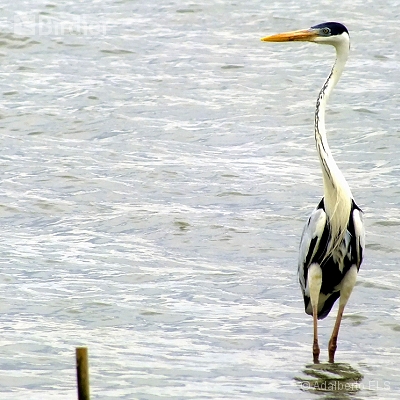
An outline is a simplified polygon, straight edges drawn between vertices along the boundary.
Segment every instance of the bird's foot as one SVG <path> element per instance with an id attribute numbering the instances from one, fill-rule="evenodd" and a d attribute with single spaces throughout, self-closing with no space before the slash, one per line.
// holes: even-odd
<path id="1" fill-rule="evenodd" d="M 335 351 L 336 353 L 337 346 L 337 342 L 336 338 L 331 338 L 329 342 L 328 348 L 329 362 L 330 363 L 334 363 Z"/>
<path id="2" fill-rule="evenodd" d="M 313 360 L 314 364 L 319 364 L 319 359 L 320 349 L 317 340 L 314 340 L 313 347 Z"/>

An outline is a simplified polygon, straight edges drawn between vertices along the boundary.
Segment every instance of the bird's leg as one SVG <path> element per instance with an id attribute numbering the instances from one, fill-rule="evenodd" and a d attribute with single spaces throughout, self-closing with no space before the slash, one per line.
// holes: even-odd
<path id="1" fill-rule="evenodd" d="M 318 322 L 317 315 L 318 315 L 317 306 L 313 307 L 313 361 L 315 364 L 319 364 L 319 358 L 320 350 L 318 342 L 318 325 L 317 320 Z"/>
<path id="2" fill-rule="evenodd" d="M 346 274 L 342 281 L 342 286 L 340 291 L 340 295 L 339 306 L 337 315 L 335 323 L 329 343 L 328 347 L 329 361 L 330 363 L 334 363 L 334 358 L 337 347 L 337 340 L 340 326 L 343 315 L 344 309 L 347 303 L 352 291 L 356 281 L 357 273 L 357 269 L 355 265 L 353 265 Z"/>
<path id="3" fill-rule="evenodd" d="M 308 284 L 313 314 L 313 363 L 319 363 L 319 358 L 320 350 L 318 342 L 318 303 L 319 297 L 322 281 L 322 271 L 319 265 L 315 263 L 311 264 L 308 270 Z"/>
<path id="4" fill-rule="evenodd" d="M 343 314 L 344 308 L 345 305 L 339 303 L 339 307 L 335 323 L 329 343 L 328 348 L 329 357 L 329 361 L 330 363 L 334 363 L 334 358 L 337 347 L 337 340 L 340 326 Z"/>

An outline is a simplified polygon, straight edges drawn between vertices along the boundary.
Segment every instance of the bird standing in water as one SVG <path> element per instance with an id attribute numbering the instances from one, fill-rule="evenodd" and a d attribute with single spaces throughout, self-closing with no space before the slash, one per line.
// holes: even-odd
<path id="1" fill-rule="evenodd" d="M 356 205 L 348 184 L 333 157 L 328 144 L 325 128 L 325 108 L 330 95 L 341 75 L 348 57 L 350 45 L 349 32 L 345 26 L 336 22 L 327 22 L 312 27 L 308 29 L 288 32 L 265 37 L 261 41 L 272 42 L 303 41 L 332 45 L 336 50 L 336 60 L 328 77 L 319 93 L 316 105 L 314 126 L 316 146 L 322 171 L 324 196 L 309 218 L 301 238 L 298 269 L 299 281 L 303 295 L 306 313 L 313 316 L 313 363 L 319 363 L 320 348 L 318 342 L 318 319 L 323 319 L 328 315 L 335 302 L 339 299 L 338 313 L 328 346 L 329 362 L 333 363 L 337 346 L 337 340 L 344 309 L 354 287 L 363 256 L 365 237 L 361 209 Z"/>

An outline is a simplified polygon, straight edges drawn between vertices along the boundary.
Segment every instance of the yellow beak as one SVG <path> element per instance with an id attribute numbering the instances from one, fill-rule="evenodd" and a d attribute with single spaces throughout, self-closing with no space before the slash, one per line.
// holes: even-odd
<path id="1" fill-rule="evenodd" d="M 262 38 L 261 37 L 261 41 L 273 42 L 277 42 L 300 41 L 314 41 L 314 40 L 318 35 L 315 31 L 308 29 L 304 29 L 306 30 L 299 30 L 288 32 L 273 35 Z"/>

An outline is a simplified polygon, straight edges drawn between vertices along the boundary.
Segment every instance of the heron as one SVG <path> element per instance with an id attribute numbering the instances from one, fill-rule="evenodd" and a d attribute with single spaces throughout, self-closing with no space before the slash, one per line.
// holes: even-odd
<path id="1" fill-rule="evenodd" d="M 356 204 L 347 181 L 336 163 L 329 147 L 325 127 L 325 111 L 329 97 L 340 78 L 348 58 L 350 47 L 350 37 L 347 28 L 339 22 L 326 22 L 307 29 L 293 31 L 267 36 L 260 40 L 267 42 L 303 41 L 335 46 L 336 58 L 332 68 L 318 95 L 314 120 L 314 135 L 323 178 L 323 197 L 308 219 L 301 237 L 298 264 L 298 277 L 304 300 L 305 312 L 313 317 L 313 343 L 312 350 L 314 363 L 319 363 L 320 348 L 318 341 L 318 320 L 327 317 L 335 302 L 339 299 L 337 315 L 328 346 L 329 363 L 334 363 L 339 330 L 345 308 L 356 282 L 357 275 L 362 262 L 365 243 L 365 234 L 362 211 Z"/>

